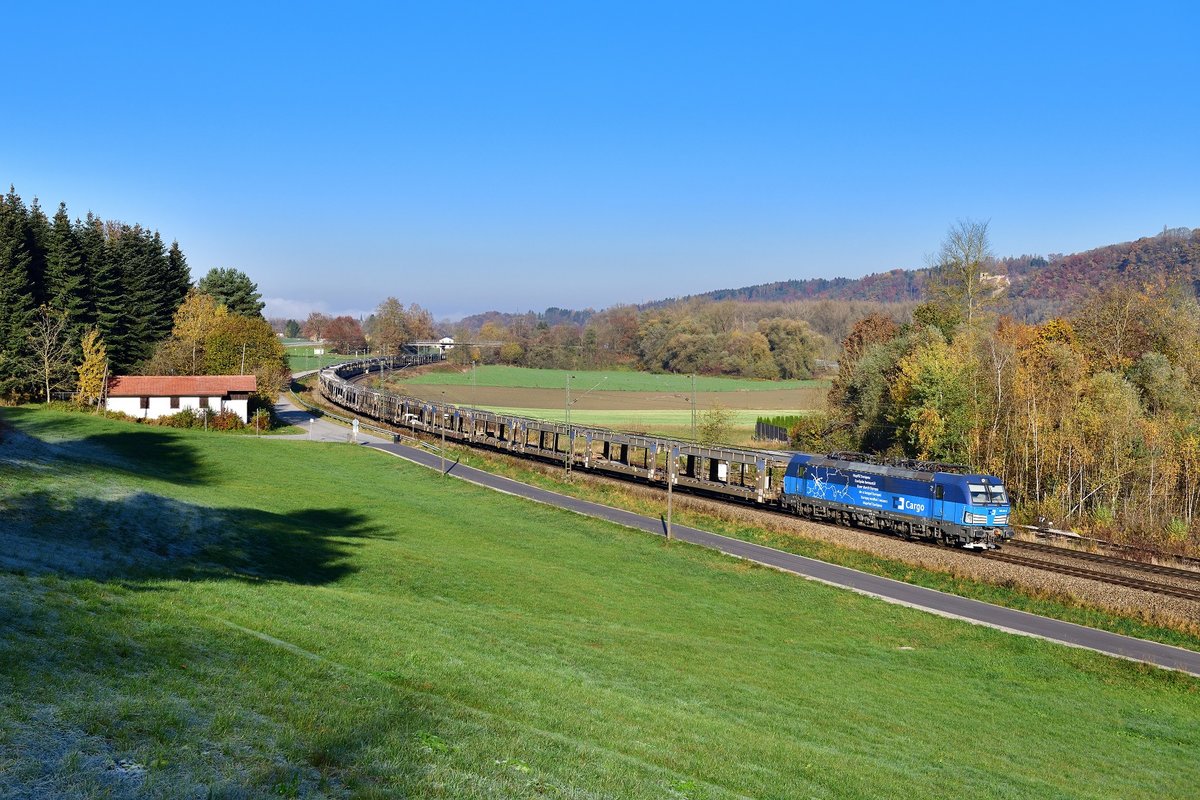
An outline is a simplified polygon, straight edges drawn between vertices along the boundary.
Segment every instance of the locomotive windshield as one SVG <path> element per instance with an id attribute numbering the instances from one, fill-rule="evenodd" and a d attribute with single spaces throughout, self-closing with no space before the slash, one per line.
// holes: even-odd
<path id="1" fill-rule="evenodd" d="M 970 500 L 972 505 L 1005 504 L 1009 504 L 1004 485 L 976 484 L 968 484 L 970 495 Z"/>

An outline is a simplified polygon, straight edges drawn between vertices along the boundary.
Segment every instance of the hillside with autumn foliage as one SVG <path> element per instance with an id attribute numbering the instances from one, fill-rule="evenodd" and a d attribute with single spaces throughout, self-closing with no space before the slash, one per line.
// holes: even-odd
<path id="1" fill-rule="evenodd" d="M 987 266 L 995 292 L 1007 296 L 1008 313 L 1025 321 L 1038 322 L 1052 317 L 1091 292 L 1126 281 L 1141 285 L 1200 285 L 1200 229 L 1182 228 L 1167 229 L 1156 235 L 1073 254 L 1025 255 L 995 259 Z M 924 300 L 929 269 L 896 269 L 859 278 L 822 278 L 782 281 L 740 288 L 718 290 L 680 299 L 695 300 L 765 302 L 787 302 L 813 300 L 849 300 L 894 303 Z M 680 301 L 673 298 L 647 304 L 641 308 L 663 307 Z"/>

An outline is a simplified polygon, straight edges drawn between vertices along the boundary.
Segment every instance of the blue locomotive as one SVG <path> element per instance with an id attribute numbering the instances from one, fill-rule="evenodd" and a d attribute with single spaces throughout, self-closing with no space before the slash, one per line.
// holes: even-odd
<path id="1" fill-rule="evenodd" d="M 906 538 L 924 538 L 975 549 L 992 549 L 1011 536 L 1008 526 L 1010 509 L 1008 496 L 1002 481 L 993 476 L 946 471 L 956 467 L 922 462 L 879 463 L 859 454 L 826 456 L 798 454 L 791 459 L 785 471 L 781 505 L 793 513 L 816 520 L 856 526 L 894 533 Z"/>

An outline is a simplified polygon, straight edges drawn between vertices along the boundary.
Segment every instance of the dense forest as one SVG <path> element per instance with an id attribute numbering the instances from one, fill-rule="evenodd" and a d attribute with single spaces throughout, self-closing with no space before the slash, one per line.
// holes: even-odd
<path id="1" fill-rule="evenodd" d="M 91 383 L 86 392 L 93 400 L 100 395 L 105 375 L 139 372 L 158 374 L 216 374 L 242 371 L 259 373 L 265 397 L 273 391 L 287 368 L 282 349 L 260 312 L 263 307 L 253 283 L 236 269 L 213 270 L 193 288 L 187 261 L 177 242 L 166 245 L 159 233 L 141 225 L 104 220 L 92 214 L 72 220 L 64 203 L 50 219 L 35 199 L 27 205 L 12 187 L 0 200 L 0 397 L 49 399 L 54 390 L 74 391 Z M 213 313 L 197 323 L 195 308 L 207 302 Z"/>
<path id="2" fill-rule="evenodd" d="M 186 260 L 177 243 L 166 246 L 157 232 L 135 225 L 104 221 L 89 213 L 85 219 L 70 220 L 65 204 L 61 204 L 51 220 L 35 199 L 28 207 L 12 188 L 0 201 L 0 394 L 27 391 L 38 383 L 30 339 L 39 325 L 45 326 L 48 316 L 61 315 L 65 323 L 63 334 L 77 355 L 83 331 L 94 326 L 103 340 L 113 372 L 127 371 L 151 356 L 155 345 L 171 331 L 173 314 L 185 295 L 191 279 Z"/>

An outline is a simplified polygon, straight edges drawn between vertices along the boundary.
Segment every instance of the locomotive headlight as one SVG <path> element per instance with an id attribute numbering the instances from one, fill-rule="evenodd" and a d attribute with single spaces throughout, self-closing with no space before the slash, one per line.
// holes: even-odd
<path id="1" fill-rule="evenodd" d="M 987 524 L 988 518 L 986 514 L 976 514 L 969 511 L 964 513 L 964 524 Z"/>

